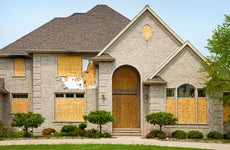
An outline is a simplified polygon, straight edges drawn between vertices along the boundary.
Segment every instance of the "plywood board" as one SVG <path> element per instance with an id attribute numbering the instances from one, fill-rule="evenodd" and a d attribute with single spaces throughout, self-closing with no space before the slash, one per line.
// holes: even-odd
<path id="1" fill-rule="evenodd" d="M 55 121 L 83 121 L 83 117 L 81 116 L 85 115 L 85 99 L 83 98 L 56 98 L 55 101 Z"/>
<path id="2" fill-rule="evenodd" d="M 24 66 L 25 68 L 24 59 L 22 58 L 15 58 L 14 61 L 14 76 L 24 76 L 25 75 L 25 71 Z"/>
<path id="3" fill-rule="evenodd" d="M 79 56 L 58 56 L 57 66 L 58 72 L 58 76 L 81 76 L 82 74 L 82 58 Z"/>
<path id="4" fill-rule="evenodd" d="M 113 124 L 113 128 L 137 128 L 138 126 L 138 99 L 137 95 L 113 95 L 113 100 L 112 104 L 113 106 L 113 110 L 112 112 L 115 117 L 115 121 Z"/>
<path id="5" fill-rule="evenodd" d="M 166 98 L 166 112 L 173 114 L 175 117 L 176 115 L 176 99 L 174 98 Z"/>
<path id="6" fill-rule="evenodd" d="M 28 99 L 26 98 L 13 98 L 12 101 L 12 105 L 11 112 L 14 113 L 27 113 L 28 111 Z"/>
<path id="7" fill-rule="evenodd" d="M 227 122 L 228 118 L 227 117 L 229 112 L 230 114 L 230 101 L 224 101 L 223 104 L 223 121 L 226 122 Z"/>
<path id="8" fill-rule="evenodd" d="M 136 71 L 130 68 L 126 67 L 122 67 L 115 71 L 115 73 L 113 75 L 113 79 L 112 84 L 113 90 L 131 90 L 138 89 L 139 82 L 138 77 Z"/>
<path id="9" fill-rule="evenodd" d="M 207 98 L 198 98 L 198 112 L 197 116 L 198 114 L 198 118 L 197 121 L 198 119 L 198 124 L 206 124 L 207 122 Z"/>
<path id="10" fill-rule="evenodd" d="M 196 122 L 196 99 L 194 98 L 178 98 L 178 123 L 181 124 L 195 124 Z"/>

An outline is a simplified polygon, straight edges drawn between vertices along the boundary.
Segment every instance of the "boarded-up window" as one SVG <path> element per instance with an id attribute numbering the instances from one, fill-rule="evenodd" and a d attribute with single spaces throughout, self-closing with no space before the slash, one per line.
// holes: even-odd
<path id="1" fill-rule="evenodd" d="M 58 69 L 58 76 L 81 76 L 82 74 L 82 58 L 79 56 L 58 56 L 57 67 L 58 67 L 57 71 Z"/>
<path id="2" fill-rule="evenodd" d="M 13 94 L 12 102 L 12 106 L 11 111 L 13 113 L 27 113 L 28 111 L 28 94 Z"/>
<path id="3" fill-rule="evenodd" d="M 14 61 L 14 71 L 13 75 L 16 76 L 24 76 L 25 74 L 25 68 L 23 67 L 25 67 L 24 63 L 24 59 L 22 58 L 15 58 Z"/>
<path id="4" fill-rule="evenodd" d="M 202 97 L 198 98 L 198 115 L 197 113 L 198 117 L 198 124 L 206 124 L 207 122 L 207 98 L 200 98 Z"/>
<path id="5" fill-rule="evenodd" d="M 56 94 L 55 103 L 55 121 L 68 122 L 84 121 L 82 116 L 85 115 L 85 103 L 84 94 L 69 93 L 65 93 L 63 97 L 61 97 L 59 96 L 63 94 Z M 82 96 L 79 96 L 80 95 Z"/>
<path id="6" fill-rule="evenodd" d="M 228 118 L 227 119 L 228 113 L 230 113 L 230 101 L 228 100 L 224 100 L 223 103 L 223 121 L 226 122 L 227 122 Z"/>
<path id="7" fill-rule="evenodd" d="M 197 90 L 198 98 L 194 98 L 195 96 L 195 89 L 192 85 L 186 84 L 181 86 L 180 86 L 177 91 L 178 91 L 177 95 L 178 97 L 177 99 L 173 97 L 171 96 L 173 96 L 170 91 L 170 89 L 166 89 L 166 112 L 168 112 L 172 114 L 176 117 L 178 118 L 178 124 L 206 124 L 207 122 L 207 99 L 205 96 L 204 90 L 203 89 L 199 89 Z"/>
<path id="8" fill-rule="evenodd" d="M 196 122 L 196 99 L 194 98 L 178 98 L 178 123 L 181 124 L 195 124 Z"/>

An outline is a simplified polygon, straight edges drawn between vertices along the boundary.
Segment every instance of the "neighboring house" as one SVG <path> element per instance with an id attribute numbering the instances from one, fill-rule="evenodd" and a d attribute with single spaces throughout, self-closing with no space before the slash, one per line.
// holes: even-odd
<path id="1" fill-rule="evenodd" d="M 105 5 L 99 5 L 85 13 L 77 13 L 65 18 L 56 18 L 0 50 L 0 119 L 5 123 L 9 124 L 11 120 L 11 113 L 24 112 L 30 112 L 40 113 L 45 117 L 45 121 L 36 132 L 40 132 L 44 128 L 52 127 L 58 129 L 67 124 L 78 124 L 84 121 L 82 116 L 96 109 L 110 110 L 115 117 L 115 122 L 104 126 L 103 129 L 115 134 L 136 135 L 144 135 L 154 127 L 145 121 L 145 115 L 152 112 L 165 111 L 174 114 L 178 119 L 178 125 L 170 126 L 163 129 L 171 132 L 176 129 L 189 130 L 197 129 L 205 133 L 216 131 L 224 132 L 224 121 L 226 121 L 226 113 L 230 111 L 229 107 L 224 107 L 222 102 L 209 99 L 205 94 L 203 88 L 205 73 L 200 73 L 199 70 L 205 62 L 205 58 L 188 42 L 181 39 L 147 6 L 131 21 Z M 89 124 L 89 128 L 95 126 Z"/>

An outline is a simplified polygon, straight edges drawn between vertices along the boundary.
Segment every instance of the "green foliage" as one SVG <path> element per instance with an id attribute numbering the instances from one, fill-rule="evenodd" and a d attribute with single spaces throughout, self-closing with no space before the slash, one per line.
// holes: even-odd
<path id="1" fill-rule="evenodd" d="M 157 138 L 160 139 L 165 139 L 166 137 L 166 133 L 162 131 L 161 131 L 157 134 Z"/>
<path id="2" fill-rule="evenodd" d="M 104 110 L 95 110 L 97 111 L 92 111 L 87 115 L 83 116 L 84 120 L 94 124 L 98 124 L 100 128 L 100 131 L 101 133 L 102 125 L 107 123 L 109 122 L 113 122 L 114 121 L 114 117 L 111 113 Z"/>
<path id="3" fill-rule="evenodd" d="M 186 139 L 187 135 L 187 133 L 185 131 L 181 130 L 177 130 L 173 132 L 172 131 L 172 136 L 173 138 L 182 139 Z"/>
<path id="4" fill-rule="evenodd" d="M 68 135 L 72 135 L 72 133 L 76 128 L 77 130 L 77 126 L 73 125 L 64 125 L 61 130 L 61 132 L 67 133 L 65 134 Z"/>
<path id="5" fill-rule="evenodd" d="M 147 122 L 151 123 L 152 124 L 156 125 L 156 124 L 160 126 L 160 132 L 161 130 L 163 125 L 172 125 L 176 124 L 177 118 L 174 117 L 171 113 L 163 112 L 154 112 L 150 114 L 147 114 L 145 117 Z"/>
<path id="6" fill-rule="evenodd" d="M 203 133 L 197 130 L 191 130 L 193 131 L 189 131 L 187 134 L 187 137 L 190 139 L 202 139 L 203 137 Z"/>
<path id="7" fill-rule="evenodd" d="M 210 51 L 211 55 L 207 57 L 207 62 L 204 66 L 203 72 L 207 72 L 208 73 L 205 84 L 205 89 L 207 94 L 213 98 L 222 100 L 227 99 L 229 98 L 229 94 L 228 96 L 223 96 L 223 91 L 230 91 L 230 16 L 226 15 L 225 16 L 225 20 L 223 24 L 218 26 L 215 30 L 214 28 L 213 34 L 211 38 L 207 40 L 208 42 L 206 48 Z"/>
<path id="8" fill-rule="evenodd" d="M 228 132 L 227 133 L 223 135 L 224 139 L 230 139 L 230 131 Z"/>
<path id="9" fill-rule="evenodd" d="M 55 129 L 51 128 L 47 128 L 42 130 L 42 135 L 52 135 L 55 131 Z"/>
<path id="10" fill-rule="evenodd" d="M 38 126 L 39 126 L 44 122 L 45 118 L 43 118 L 41 114 L 29 112 L 27 113 L 19 113 L 13 114 L 12 119 L 11 126 L 14 127 L 24 127 L 25 133 L 26 131 L 25 136 L 26 136 L 30 135 L 26 133 L 28 133 L 28 128 L 38 128 Z"/>
<path id="11" fill-rule="evenodd" d="M 20 138 L 25 136 L 25 132 L 23 131 L 20 131 L 16 132 L 11 132 L 9 135 L 10 138 Z"/>
<path id="12" fill-rule="evenodd" d="M 0 120 L 0 138 L 2 138 L 7 137 L 9 133 L 9 129 L 7 128 L 5 124 L 3 124 Z"/>
<path id="13" fill-rule="evenodd" d="M 208 133 L 207 136 L 208 138 L 213 139 L 223 139 L 223 135 L 219 132 L 215 131 L 212 131 Z"/>
<path id="14" fill-rule="evenodd" d="M 80 123 L 79 126 L 80 129 L 85 129 L 87 126 L 87 124 L 85 123 Z"/>
<path id="15" fill-rule="evenodd" d="M 162 131 L 158 130 L 153 130 L 149 132 L 146 136 L 146 138 L 156 138 L 156 137 L 160 139 L 165 139 L 166 137 L 166 133 Z"/>

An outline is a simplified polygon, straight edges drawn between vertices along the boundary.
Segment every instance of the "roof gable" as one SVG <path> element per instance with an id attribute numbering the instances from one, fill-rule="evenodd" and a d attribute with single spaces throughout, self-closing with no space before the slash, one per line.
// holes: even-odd
<path id="1" fill-rule="evenodd" d="M 14 42 L 9 45 L 5 47 L 0 51 L 0 55 L 4 56 L 15 55 L 28 55 L 26 50 L 31 49 L 39 50 L 40 49 L 44 49 L 52 51 L 59 50 L 65 50 L 78 51 L 91 50 L 99 52 L 131 21 L 109 7 L 105 5 L 97 5 L 92 9 L 85 13 L 76 13 L 68 17 L 64 18 L 56 18 L 47 23 Z"/>
<path id="2" fill-rule="evenodd" d="M 144 9 L 139 13 L 138 14 L 122 31 L 104 48 L 97 56 L 100 56 L 104 54 L 102 53 L 106 53 L 110 47 L 112 47 L 113 44 L 120 39 L 122 35 L 126 32 L 127 32 L 128 29 L 132 27 L 131 26 L 137 22 L 139 18 L 141 18 L 144 14 L 148 13 L 157 20 L 160 25 L 162 25 L 163 28 L 173 37 L 182 45 L 183 44 L 183 40 L 166 24 L 148 5 L 147 4 Z"/>
<path id="3" fill-rule="evenodd" d="M 188 47 L 188 49 L 192 52 L 199 58 L 200 62 L 206 62 L 206 58 L 197 50 L 195 48 L 190 42 L 186 41 L 181 47 L 176 50 L 170 55 L 169 56 L 166 60 L 165 58 L 165 61 L 160 64 L 153 73 L 149 75 L 149 76 L 146 80 L 146 81 L 150 79 L 152 79 L 156 76 L 157 76 L 160 71 L 162 70 L 175 59 L 176 59 L 179 54 Z"/>

